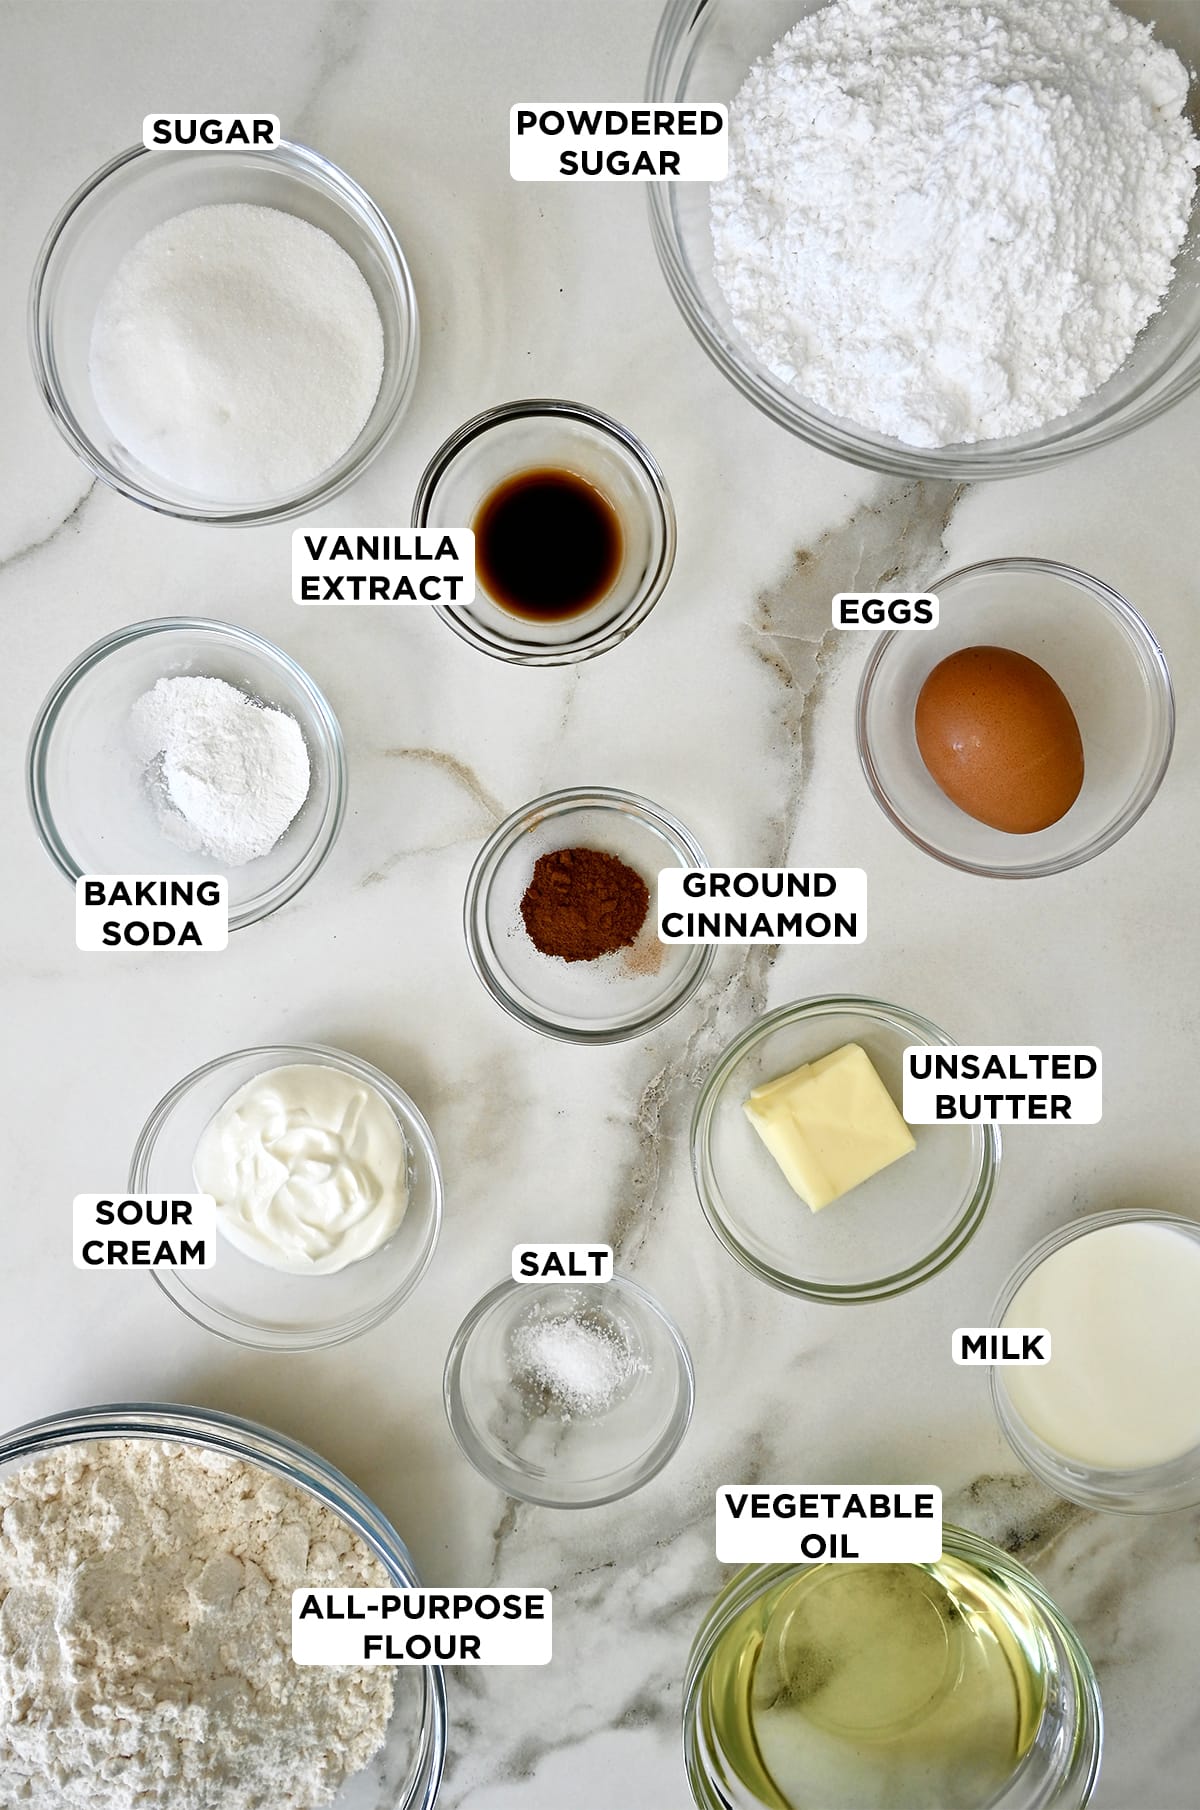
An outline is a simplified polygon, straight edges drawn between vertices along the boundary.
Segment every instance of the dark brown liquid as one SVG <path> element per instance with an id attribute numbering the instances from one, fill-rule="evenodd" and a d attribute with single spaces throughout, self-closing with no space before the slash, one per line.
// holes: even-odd
<path id="1" fill-rule="evenodd" d="M 528 620 L 551 621 L 573 617 L 596 605 L 610 588 L 620 568 L 624 539 L 617 512 L 604 494 L 576 473 L 558 467 L 524 470 L 501 483 L 484 500 L 474 520 L 476 571 L 480 584 L 501 608 Z"/>

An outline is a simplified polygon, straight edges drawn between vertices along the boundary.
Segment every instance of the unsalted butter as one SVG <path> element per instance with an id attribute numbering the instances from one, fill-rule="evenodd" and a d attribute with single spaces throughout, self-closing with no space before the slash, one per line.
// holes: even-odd
<path id="1" fill-rule="evenodd" d="M 754 1089 L 743 1105 L 749 1119 L 792 1188 L 814 1212 L 820 1210 L 915 1148 L 914 1138 L 865 1051 L 853 1042 Z"/>

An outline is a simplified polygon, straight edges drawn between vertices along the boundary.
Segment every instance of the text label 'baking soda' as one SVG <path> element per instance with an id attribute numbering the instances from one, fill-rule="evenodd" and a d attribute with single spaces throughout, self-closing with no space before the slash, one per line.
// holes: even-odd
<path id="1" fill-rule="evenodd" d="M 383 531 L 349 529 L 295 530 L 292 537 L 292 599 L 298 604 L 395 604 L 468 605 L 475 596 L 475 553 L 473 532 L 466 529 L 403 528 Z"/>
<path id="2" fill-rule="evenodd" d="M 317 1591 L 298 1589 L 292 1595 L 292 1659 L 300 1665 L 393 1665 L 445 1663 L 460 1665 L 544 1665 L 552 1658 L 552 1601 L 549 1589 L 419 1589 L 341 1588 Z"/>
<path id="3" fill-rule="evenodd" d="M 198 1194 L 169 1197 L 132 1197 L 113 1192 L 106 1194 L 79 1194 L 73 1200 L 73 1260 L 76 1268 L 153 1268 L 206 1269 L 214 1266 L 217 1237 L 216 1205 L 212 1195 Z"/>
<path id="4" fill-rule="evenodd" d="M 1098 1047 L 965 1046 L 948 1048 L 918 1044 L 904 1050 L 902 1116 L 912 1125 L 971 1122 L 998 1124 L 1052 1123 L 1097 1124 L 1102 1112 L 1102 1060 Z"/>
<path id="5" fill-rule="evenodd" d="M 930 1563 L 942 1557 L 942 1499 L 939 1487 L 862 1485 L 774 1487 L 737 1485 L 719 1488 L 716 1497 L 716 1555 L 719 1563 L 795 1563 L 811 1559 L 886 1563 Z"/>
<path id="6" fill-rule="evenodd" d="M 211 148 L 215 146 L 261 148 L 279 145 L 280 137 L 280 121 L 276 115 L 233 114 L 161 113 L 144 116 L 142 140 L 144 147 L 151 150 L 164 147 Z"/>
<path id="7" fill-rule="evenodd" d="M 900 630 L 929 630 L 938 625 L 940 611 L 939 600 L 935 595 L 841 593 L 833 596 L 832 619 L 834 628 L 852 630 L 889 628 Z"/>
<path id="8" fill-rule="evenodd" d="M 514 1281 L 525 1283 L 554 1279 L 589 1283 L 604 1283 L 612 1280 L 614 1263 L 612 1247 L 606 1244 L 564 1243 L 544 1244 L 520 1244 L 513 1247 L 511 1273 Z"/>
<path id="9" fill-rule="evenodd" d="M 228 881 L 224 876 L 177 876 L 117 875 L 80 876 L 76 882 L 76 944 L 80 950 L 90 952 L 120 948 L 143 950 L 186 949 L 217 952 L 228 948 Z"/>
<path id="10" fill-rule="evenodd" d="M 1051 1335 L 1045 1328 L 958 1328 L 952 1336 L 952 1356 L 955 1364 L 971 1366 L 1004 1366 L 1024 1364 L 1045 1364 L 1051 1360 Z"/>
<path id="11" fill-rule="evenodd" d="M 728 108 L 722 105 L 600 103 L 518 104 L 510 109 L 510 174 L 516 181 L 721 181 L 728 174 Z"/>
<path id="12" fill-rule="evenodd" d="M 661 871 L 658 877 L 658 936 L 663 943 L 692 945 L 715 944 L 862 943 L 867 936 L 867 878 L 864 869 L 751 868 L 673 868 Z"/>

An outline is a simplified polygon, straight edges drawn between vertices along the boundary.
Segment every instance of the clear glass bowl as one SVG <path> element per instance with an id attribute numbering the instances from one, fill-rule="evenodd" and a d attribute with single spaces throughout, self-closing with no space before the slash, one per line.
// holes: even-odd
<path id="1" fill-rule="evenodd" d="M 306 1447 L 250 1421 L 210 1410 L 169 1404 L 119 1403 L 87 1408 L 34 1421 L 0 1438 L 0 1476 L 9 1476 L 33 1460 L 60 1448 L 112 1439 L 145 1439 L 190 1445 L 262 1468 L 323 1503 L 354 1531 L 401 1589 L 420 1584 L 409 1552 L 387 1519 L 348 1478 Z M 369 1767 L 347 1781 L 330 1804 L 330 1810 L 431 1810 L 438 1795 L 446 1756 L 447 1714 L 444 1677 L 439 1667 L 397 1667 L 395 1673 L 395 1704 L 384 1749 Z"/>
<path id="2" fill-rule="evenodd" d="M 700 1201 L 710 1226 L 729 1252 L 760 1278 L 792 1294 L 829 1304 L 857 1304 L 901 1294 L 934 1276 L 958 1256 L 978 1229 L 994 1188 L 1000 1157 L 1000 1137 L 994 1125 L 912 1126 L 916 1149 L 816 1214 L 795 1194 L 742 1110 L 751 1089 L 853 1041 L 864 1049 L 896 1104 L 901 1101 L 903 1050 L 913 1044 L 951 1045 L 946 1033 L 912 1011 L 869 998 L 826 996 L 802 1001 L 770 1011 L 733 1042 L 716 1063 L 696 1103 L 691 1138 L 693 1171 Z"/>
<path id="3" fill-rule="evenodd" d="M 315 507 L 341 492 L 373 459 L 406 408 L 415 382 L 419 347 L 418 304 L 402 250 L 382 213 L 358 185 L 318 152 L 285 141 L 269 149 L 127 149 L 109 161 L 69 199 L 49 231 L 34 272 L 29 305 L 31 353 L 37 382 L 57 427 L 74 451 L 97 476 L 122 494 L 154 510 L 196 521 L 251 524 L 282 519 Z M 196 494 L 146 468 L 115 440 L 94 399 L 88 372 L 89 342 L 98 303 L 121 257 L 149 230 L 179 213 L 199 206 L 228 203 L 258 204 L 293 214 L 328 233 L 352 258 L 372 291 L 384 330 L 383 374 L 374 405 L 356 440 L 333 466 L 299 491 L 249 503 Z"/>
<path id="4" fill-rule="evenodd" d="M 1200 1504 L 1200 1446 L 1167 1463 L 1148 1467 L 1115 1469 L 1086 1464 L 1055 1449 L 1032 1429 L 1010 1398 L 1007 1368 L 994 1366 L 988 1371 L 992 1402 L 1002 1432 L 1024 1465 L 1059 1495 L 1086 1508 L 1112 1512 L 1143 1513 L 1167 1512 Z M 1142 1223 L 1164 1226 L 1200 1244 L 1200 1225 L 1179 1216 L 1150 1211 L 1128 1210 L 1091 1215 L 1056 1231 L 1035 1245 L 1006 1283 L 997 1302 L 990 1325 L 1002 1328 L 1015 1296 L 1036 1269 L 1065 1246 L 1104 1227 Z M 1179 1387 L 1194 1386 L 1194 1380 L 1180 1375 Z M 1055 1329 L 1050 1325 L 1052 1352 Z"/>
<path id="5" fill-rule="evenodd" d="M 256 922 L 294 897 L 319 869 L 332 848 L 344 817 L 347 781 L 341 730 L 330 706 L 312 680 L 286 653 L 245 628 L 182 616 L 148 621 L 116 631 L 86 650 L 57 681 L 39 712 L 28 747 L 27 786 L 31 811 L 42 843 L 62 873 L 73 883 L 83 874 L 228 874 L 231 930 Z M 184 851 L 160 833 L 129 735 L 130 707 L 163 676 L 200 675 L 224 679 L 259 701 L 288 711 L 300 724 L 311 763 L 311 784 L 305 804 L 273 849 L 252 862 L 228 870 L 210 856 Z"/>
<path id="6" fill-rule="evenodd" d="M 237 1051 L 208 1062 L 185 1077 L 156 1105 L 139 1136 L 130 1162 L 130 1195 L 194 1192 L 193 1159 L 199 1138 L 215 1113 L 233 1093 L 266 1069 L 304 1062 L 335 1067 L 375 1088 L 395 1113 L 409 1148 L 409 1203 L 398 1230 L 381 1249 L 336 1273 L 312 1277 L 284 1273 L 252 1260 L 219 1236 L 215 1266 L 204 1270 L 154 1270 L 154 1279 L 177 1307 L 206 1329 L 237 1343 L 267 1350 L 296 1351 L 335 1345 L 361 1335 L 391 1315 L 418 1285 L 432 1258 L 441 1226 L 443 1191 L 438 1155 L 430 1129 L 414 1103 L 387 1075 L 355 1056 L 319 1045 L 264 1047 Z"/>
<path id="7" fill-rule="evenodd" d="M 638 1490 L 663 1468 L 678 1447 L 690 1422 L 694 1397 L 694 1370 L 682 1336 L 654 1297 L 630 1279 L 615 1276 L 608 1284 L 519 1283 L 508 1278 L 477 1303 L 455 1334 L 445 1367 L 444 1398 L 449 1425 L 464 1455 L 481 1474 L 511 1497 L 546 1507 L 581 1508 L 615 1501 Z M 540 1411 L 514 1380 L 510 1340 L 535 1305 L 545 1314 L 575 1310 L 581 1303 L 601 1321 L 617 1328 L 641 1368 L 607 1413 L 564 1421 L 555 1411 Z"/>
<path id="8" fill-rule="evenodd" d="M 1103 1736 L 1102 1707 L 1095 1673 L 1078 1636 L 1034 1576 L 1001 1549 L 971 1533 L 947 1523 L 943 1531 L 943 1554 L 980 1574 L 985 1587 L 1012 1603 L 1017 1618 L 1030 1629 L 1031 1660 L 1044 1678 L 1045 1694 L 1041 1718 L 1032 1742 L 1007 1783 L 989 1801 L 987 1810 L 1082 1810 L 1092 1799 L 1099 1773 Z M 771 1590 L 821 1569 L 815 1564 L 749 1566 L 735 1573 L 712 1605 L 695 1638 L 688 1663 L 684 1689 L 683 1734 L 685 1761 L 693 1800 L 700 1810 L 747 1810 L 760 1800 L 749 1792 L 724 1751 L 706 1699 L 714 1650 L 731 1624 Z M 782 1800 L 772 1796 L 763 1810 L 782 1810 Z"/>
<path id="9" fill-rule="evenodd" d="M 942 605 L 938 628 L 921 632 L 891 631 L 878 637 L 864 670 L 856 708 L 859 758 L 873 795 L 890 820 L 921 849 L 949 865 L 990 878 L 1023 879 L 1061 872 L 1093 858 L 1121 838 L 1150 805 L 1166 773 L 1173 747 L 1175 716 L 1173 693 L 1165 656 L 1150 630 L 1130 604 L 1110 586 L 1071 567 L 1035 558 L 1004 558 L 963 568 L 930 587 Z M 914 724 L 917 697 L 930 669 L 961 647 L 993 644 L 1020 652 L 1046 668 L 1065 694 L 1077 718 L 1084 748 L 1085 772 L 1081 793 L 1065 816 L 1045 830 L 1026 835 L 1006 834 L 970 817 L 949 800 L 929 775 L 917 746 Z"/>
<path id="10" fill-rule="evenodd" d="M 1077 410 L 1038 431 L 1013 438 L 930 449 L 913 447 L 824 412 L 760 366 L 736 330 L 714 275 L 707 183 L 647 184 L 653 238 L 668 286 L 690 329 L 723 375 L 776 422 L 820 449 L 874 470 L 955 480 L 982 480 L 1026 473 L 1111 441 L 1161 414 L 1200 383 L 1200 203 L 1194 204 L 1191 226 L 1162 309 L 1144 329 L 1124 366 Z M 667 0 L 653 47 L 648 77 L 649 98 L 668 102 L 731 103 L 750 68 L 800 19 L 820 9 L 823 0 Z M 1156 24 L 1157 37 L 1178 52 L 1190 71 L 1200 65 L 1200 8 L 1188 5 L 1160 6 L 1153 0 L 1122 0 L 1122 9 Z M 1200 127 L 1200 85 L 1193 81 L 1189 109 L 1194 127 Z"/>
<path id="11" fill-rule="evenodd" d="M 465 895 L 464 927 L 471 964 L 493 998 L 524 1025 L 545 1035 L 576 1043 L 609 1043 L 636 1037 L 664 1022 L 686 1004 L 712 966 L 716 948 L 660 944 L 654 899 L 657 873 L 670 866 L 707 867 L 707 859 L 687 828 L 658 806 L 627 792 L 599 787 L 561 790 L 541 797 L 506 819 L 484 845 L 471 871 Z M 652 894 L 644 927 L 632 947 L 592 961 L 568 962 L 541 954 L 526 936 L 519 905 L 540 855 L 572 845 L 591 847 L 613 854 L 641 874 Z"/>
<path id="12" fill-rule="evenodd" d="M 620 568 L 607 594 L 588 610 L 563 621 L 529 622 L 496 605 L 480 582 L 471 606 L 437 606 L 443 620 L 473 646 L 499 659 L 537 667 L 587 660 L 620 644 L 645 619 L 667 585 L 676 552 L 676 525 L 672 501 L 662 472 L 646 448 L 620 423 L 584 405 L 549 399 L 520 400 L 484 411 L 455 431 L 432 458 L 418 486 L 411 517 L 415 527 L 471 528 L 482 504 L 499 484 L 522 471 L 547 467 L 568 470 L 588 481 L 612 503 L 621 523 L 624 543 Z"/>

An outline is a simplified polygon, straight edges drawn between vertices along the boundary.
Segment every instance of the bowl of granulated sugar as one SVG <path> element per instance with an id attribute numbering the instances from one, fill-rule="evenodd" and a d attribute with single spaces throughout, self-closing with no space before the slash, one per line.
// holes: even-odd
<path id="1" fill-rule="evenodd" d="M 375 456 L 407 406 L 415 380 L 419 342 L 417 304 L 404 254 L 383 214 L 356 182 L 315 151 L 285 142 L 266 149 L 127 150 L 98 171 L 69 200 L 49 231 L 35 270 L 30 299 L 31 352 L 39 388 L 62 435 L 93 472 L 124 495 L 161 512 L 200 521 L 254 523 L 284 518 L 316 506 L 344 489 Z"/>

